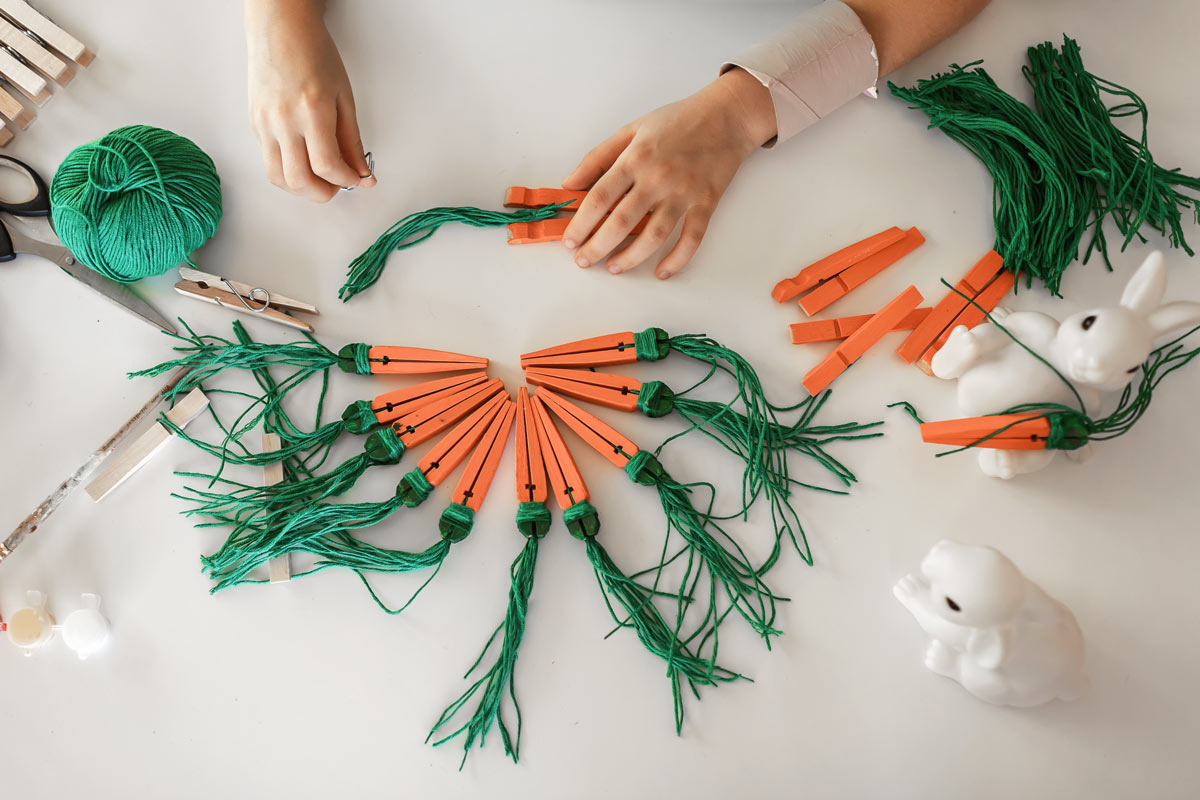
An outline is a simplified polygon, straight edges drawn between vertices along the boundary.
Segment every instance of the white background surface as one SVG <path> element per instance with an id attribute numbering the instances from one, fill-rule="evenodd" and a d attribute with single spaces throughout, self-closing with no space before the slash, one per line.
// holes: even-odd
<path id="1" fill-rule="evenodd" d="M 768 581 L 793 600 L 780 610 L 785 635 L 770 654 L 737 624 L 725 626 L 723 661 L 755 678 L 688 701 L 683 737 L 674 736 L 663 670 L 628 631 L 614 635 L 581 547 L 558 523 L 544 543 L 517 677 L 525 724 L 520 766 L 508 763 L 495 736 L 457 772 L 461 749 L 421 743 L 504 608 L 508 565 L 522 543 L 514 528 L 510 452 L 470 539 L 455 547 L 439 577 L 401 618 L 380 614 L 352 574 L 324 574 L 282 586 L 238 588 L 210 598 L 197 561 L 223 538 L 183 519 L 173 470 L 213 465 L 178 441 L 99 507 L 80 490 L 0 568 L 0 611 L 16 611 L 28 587 L 49 592 L 52 612 L 65 618 L 82 590 L 99 592 L 115 629 L 110 651 L 82 664 L 58 640 L 29 659 L 0 642 L 0 796 L 9 797 L 714 797 L 1195 797 L 1200 788 L 1194 745 L 1200 724 L 1196 517 L 1199 365 L 1170 378 L 1133 434 L 1107 444 L 1083 467 L 1065 462 L 1010 484 L 983 478 L 970 455 L 936 460 L 909 420 L 883 404 L 908 398 L 930 419 L 954 416 L 953 390 L 894 359 L 894 337 L 838 381 L 824 420 L 887 419 L 887 438 L 835 449 L 862 479 L 849 498 L 802 493 L 796 499 L 814 547 L 815 568 L 787 553 Z M 214 157 L 222 176 L 226 213 L 217 237 L 196 255 L 201 267 L 319 303 L 322 341 L 417 345 L 484 354 L 515 392 L 518 353 L 576 338 L 657 324 L 673 332 L 706 331 L 751 357 L 776 399 L 799 398 L 799 379 L 827 348 L 790 346 L 786 326 L 801 314 L 768 298 L 773 282 L 830 251 L 891 225 L 919 225 L 928 243 L 828 313 L 872 312 L 911 282 L 936 301 L 941 277 L 958 278 L 991 245 L 990 182 L 978 162 L 892 98 L 857 101 L 787 145 L 752 157 L 733 184 L 692 267 L 664 284 L 645 269 L 620 277 L 576 270 L 557 245 L 506 248 L 503 230 L 444 229 L 434 240 L 392 259 L 381 283 L 346 306 L 334 300 L 348 261 L 400 215 L 440 204 L 498 207 L 506 184 L 556 185 L 588 148 L 629 119 L 698 88 L 726 58 L 793 15 L 792 5 L 338 2 L 330 20 L 354 83 L 365 140 L 376 155 L 380 185 L 315 207 L 268 185 L 245 117 L 244 56 L 238 3 L 46 2 L 42 5 L 99 55 L 8 150 L 50 174 L 70 148 L 128 122 L 160 125 L 190 136 Z M 127 382 L 124 373 L 165 359 L 169 341 L 28 256 L 0 267 L 0 429 L 3 433 L 0 530 L 8 531 L 155 389 L 156 381 Z M 1076 613 L 1087 638 L 1093 689 L 1080 701 L 1018 712 L 985 706 L 921 666 L 922 636 L 889 590 L 941 536 L 996 545 Z M 1151 146 L 1162 164 L 1198 171 L 1194 2 L 996 2 L 966 30 L 898 73 L 902 83 L 981 56 L 1001 85 L 1024 96 L 1018 69 L 1026 46 L 1068 32 L 1080 40 L 1089 69 L 1139 90 L 1151 108 Z M 639 564 L 661 536 L 656 497 L 577 447 L 615 560 Z M 1031 291 L 1010 305 L 1066 313 L 1114 300 L 1147 248 L 1136 247 L 1107 275 L 1099 262 L 1071 269 L 1061 302 Z M 688 438 L 665 459 L 676 474 L 736 486 L 737 468 L 704 442 Z M 176 297 L 167 275 L 139 287 L 157 307 L 206 331 L 227 332 L 230 314 Z M 440 501 L 385 524 L 375 540 L 403 546 L 431 542 Z M 1172 251 L 1169 299 L 1200 298 L 1200 264 Z M 394 385 L 338 374 L 331 409 Z M 604 413 L 638 441 L 657 442 L 674 424 Z M 696 371 L 673 360 L 635 370 L 679 385 Z M 358 499 L 383 499 L 402 468 L 365 478 Z M 761 554 L 768 538 L 761 516 L 733 530 Z M 379 582 L 389 600 L 402 600 L 423 576 Z M 252 322 L 257 337 L 287 340 L 281 328 Z"/>

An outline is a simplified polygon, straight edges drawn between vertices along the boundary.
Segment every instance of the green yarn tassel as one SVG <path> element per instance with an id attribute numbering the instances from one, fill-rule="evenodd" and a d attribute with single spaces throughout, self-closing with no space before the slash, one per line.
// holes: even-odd
<path id="1" fill-rule="evenodd" d="M 1077 42 L 1064 36 L 1061 52 L 1048 42 L 1028 49 L 1028 64 L 1022 71 L 1033 90 L 1035 108 L 1063 141 L 1063 149 L 1074 169 L 1098 184 L 1097 205 L 1093 210 L 1096 221 L 1083 261 L 1097 248 L 1111 270 L 1105 246 L 1102 219 L 1110 216 L 1123 237 L 1121 250 L 1139 236 L 1144 223 L 1168 238 L 1172 246 L 1193 254 L 1183 235 L 1181 209 L 1191 206 L 1194 219 L 1200 223 L 1200 198 L 1188 196 L 1174 188 L 1180 185 L 1194 191 L 1200 189 L 1200 179 L 1156 165 L 1148 146 L 1147 130 L 1148 112 L 1145 102 L 1133 91 L 1087 72 Z M 1135 138 L 1116 128 L 1114 118 L 1139 117 L 1140 130 Z M 1106 105 L 1105 96 L 1115 98 L 1115 105 Z"/>
<path id="2" fill-rule="evenodd" d="M 551 522 L 550 513 L 544 502 L 520 502 L 515 520 L 518 531 L 527 537 L 541 538 L 548 532 Z"/>
<path id="3" fill-rule="evenodd" d="M 632 628 L 645 649 L 667 663 L 667 675 L 671 688 L 676 734 L 681 733 L 684 718 L 683 691 L 685 681 L 695 698 L 699 699 L 699 686 L 713 686 L 745 677 L 716 664 L 713 659 L 697 656 L 667 623 L 652 600 L 655 595 L 666 594 L 646 587 L 623 573 L 612 560 L 607 551 L 596 539 L 600 524 L 595 508 L 586 501 L 580 501 L 564 512 L 564 521 L 571 517 L 572 523 L 567 526 L 574 537 L 584 541 L 588 560 L 593 568 L 607 608 L 618 628 Z M 623 609 L 624 614 L 618 614 L 614 602 Z"/>
<path id="4" fill-rule="evenodd" d="M 572 201 L 528 209 L 521 209 L 510 212 L 500 212 L 470 207 L 439 207 L 411 214 L 398 221 L 382 234 L 377 241 L 350 263 L 345 284 L 339 290 L 338 297 L 344 301 L 374 285 L 381 277 L 388 258 L 393 251 L 405 250 L 429 238 L 444 224 L 454 222 L 477 227 L 497 227 L 516 222 L 531 222 L 550 218 Z"/>
<path id="5" fill-rule="evenodd" d="M 1024 75 L 1033 89 L 1037 113 L 1001 89 L 983 69 L 970 70 L 978 61 L 904 88 L 888 83 L 892 93 L 929 117 L 929 127 L 938 128 L 978 157 L 994 179 L 993 206 L 996 235 L 994 249 L 1003 256 L 1006 266 L 1029 285 L 1035 276 L 1057 296 L 1064 270 L 1078 257 L 1083 235 L 1093 229 L 1083 261 L 1097 250 L 1109 264 L 1103 229 L 1104 218 L 1112 218 L 1123 239 L 1122 248 L 1138 237 L 1144 223 L 1168 237 L 1171 244 L 1193 254 L 1183 237 L 1180 208 L 1190 206 L 1200 222 L 1200 200 L 1176 189 L 1200 190 L 1200 180 L 1156 165 L 1147 145 L 1147 109 L 1141 98 L 1130 90 L 1085 71 L 1077 42 L 1065 36 L 1061 52 L 1048 42 L 1029 49 Z M 1141 130 L 1136 139 L 1116 129 L 1113 118 L 1140 116 Z M 1115 105 L 1105 105 L 1105 94 L 1117 98 Z"/>
<path id="6" fill-rule="evenodd" d="M 212 159 L 191 140 L 164 129 L 142 125 L 131 125 L 116 129 L 97 140 L 77 147 L 63 159 L 49 187 L 48 196 L 57 235 L 78 260 L 112 281 L 129 282 L 166 273 L 183 262 L 196 266 L 190 256 L 214 235 L 223 214 L 220 180 Z"/>
<path id="7" fill-rule="evenodd" d="M 432 743 L 437 747 L 465 733 L 463 760 L 460 765 L 460 771 L 472 746 L 477 742 L 482 747 L 493 724 L 498 727 L 506 755 L 518 763 L 521 728 L 521 715 L 515 691 L 514 674 L 518 652 L 523 636 L 533 586 L 539 539 L 546 534 L 549 514 L 543 503 L 523 503 L 518 513 L 517 526 L 523 532 L 529 530 L 524 547 L 510 568 L 510 587 L 506 616 L 490 637 L 476 660 L 463 677 L 467 680 L 480 665 L 497 638 L 501 637 L 500 649 L 494 664 L 470 686 L 462 695 L 445 709 L 426 738 L 427 743 L 477 694 L 482 693 L 474 713 L 465 724 Z M 512 703 L 516 722 L 515 736 L 511 735 L 502 715 L 502 706 L 506 691 Z M 535 506 L 545 513 L 547 526 L 541 526 L 542 515 L 525 506 Z"/>
<path id="8" fill-rule="evenodd" d="M 668 531 L 675 530 L 707 569 L 712 579 L 712 594 L 710 601 L 709 633 L 704 637 L 713 636 L 724 615 L 716 613 L 716 593 L 720 585 L 735 610 L 770 645 L 770 637 L 781 633 L 773 627 L 776 614 L 775 603 L 777 597 L 772 593 L 736 542 L 722 530 L 711 513 L 698 510 L 691 501 L 690 488 L 675 481 L 650 451 L 637 451 L 626 464 L 625 470 L 630 479 L 639 484 L 655 488 L 668 521 Z M 733 553 L 721 543 L 712 531 L 731 544 Z"/>

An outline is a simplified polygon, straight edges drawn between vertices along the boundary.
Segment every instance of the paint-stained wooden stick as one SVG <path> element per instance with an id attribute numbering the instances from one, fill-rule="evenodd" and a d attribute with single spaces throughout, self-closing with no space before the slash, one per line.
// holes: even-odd
<path id="1" fill-rule="evenodd" d="M 153 395 L 151 399 L 123 424 L 102 444 L 92 454 L 74 473 L 67 478 L 28 516 L 24 519 L 0 545 L 0 562 L 10 555 L 26 537 L 36 531 L 39 527 L 79 485 L 85 481 L 106 458 L 112 453 L 123 438 L 158 408 L 163 399 L 190 371 L 185 368 L 178 371 Z"/>

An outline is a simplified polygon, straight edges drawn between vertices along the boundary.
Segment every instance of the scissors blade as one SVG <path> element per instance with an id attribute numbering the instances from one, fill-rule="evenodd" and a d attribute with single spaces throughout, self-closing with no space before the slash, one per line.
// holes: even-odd
<path id="1" fill-rule="evenodd" d="M 106 278 L 81 264 L 67 248 L 38 240 L 28 236 L 15 226 L 6 225 L 16 253 L 34 255 L 47 259 L 79 281 L 140 319 L 168 333 L 175 334 L 176 330 L 172 324 L 126 286 Z"/>

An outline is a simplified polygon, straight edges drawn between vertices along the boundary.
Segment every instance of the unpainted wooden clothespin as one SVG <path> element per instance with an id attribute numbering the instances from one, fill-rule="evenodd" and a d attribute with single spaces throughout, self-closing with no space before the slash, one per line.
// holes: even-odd
<path id="1" fill-rule="evenodd" d="M 100 474 L 84 488 L 94 501 L 99 502 L 149 460 L 171 437 L 171 430 L 156 420 L 151 427 L 122 452 L 108 462 Z M 164 415 L 170 422 L 182 429 L 209 406 L 209 401 L 200 388 L 195 388 Z"/>
<path id="2" fill-rule="evenodd" d="M 175 290 L 185 296 L 211 303 L 241 313 L 252 314 L 277 323 L 313 333 L 313 326 L 283 312 L 287 310 L 310 314 L 319 314 L 318 309 L 314 306 L 265 289 L 186 267 L 180 267 L 181 280 L 174 285 Z"/>

